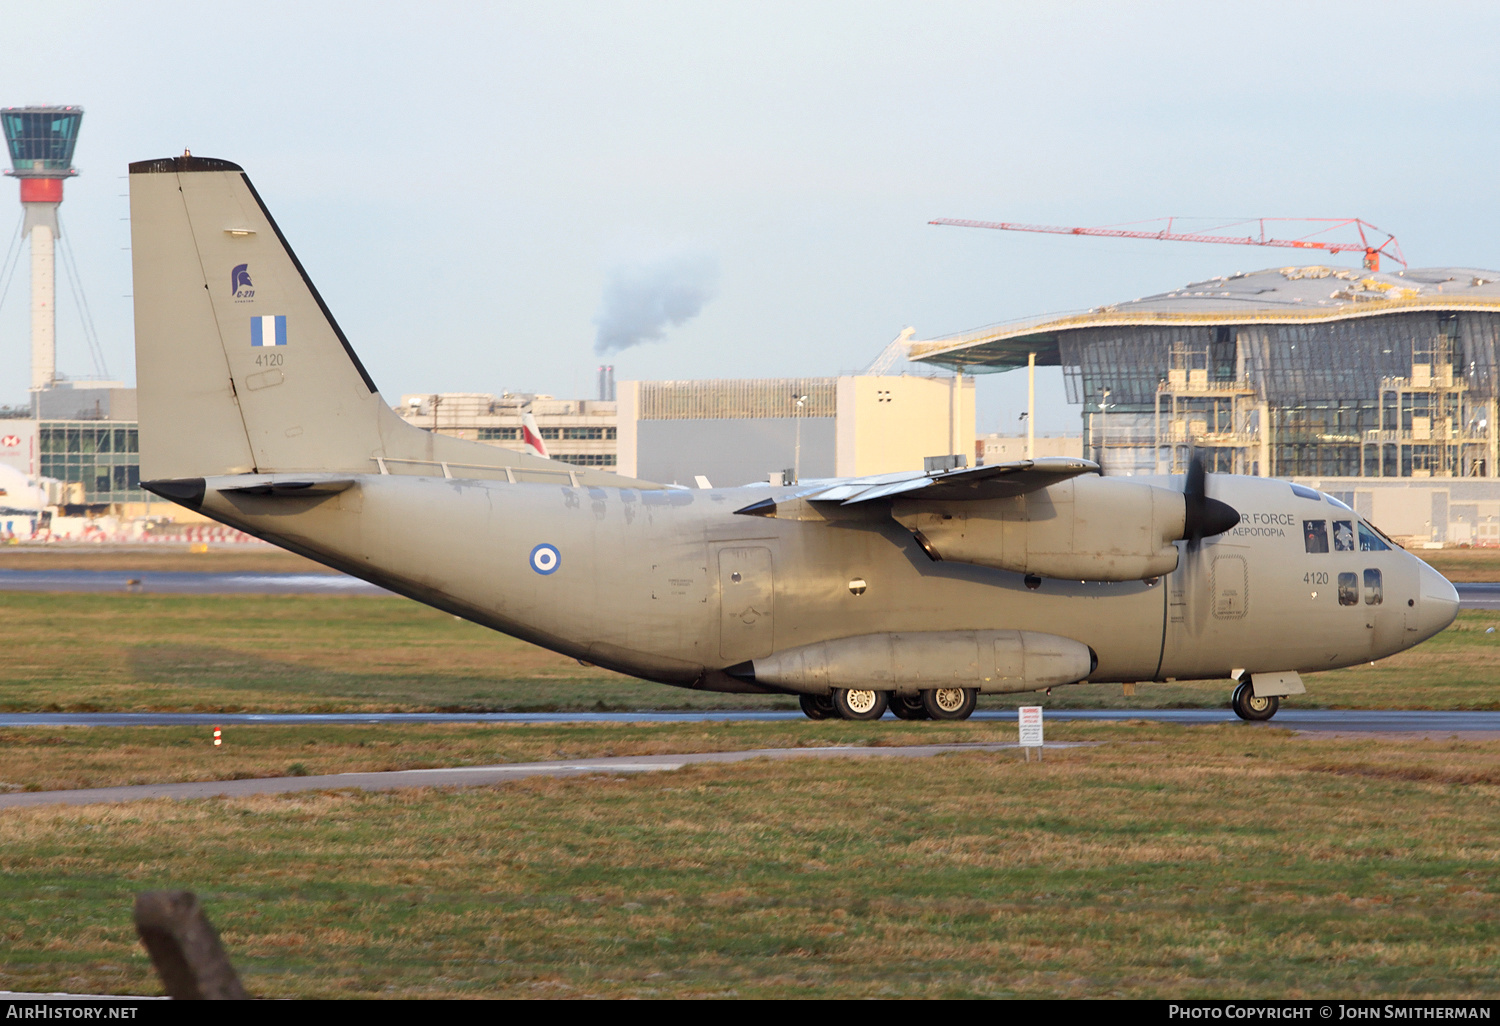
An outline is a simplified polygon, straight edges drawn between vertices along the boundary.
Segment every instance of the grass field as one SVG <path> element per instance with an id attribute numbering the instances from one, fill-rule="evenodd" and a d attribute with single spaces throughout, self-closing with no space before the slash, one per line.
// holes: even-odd
<path id="1" fill-rule="evenodd" d="M 1454 582 L 1491 582 L 1500 581 L 1500 548 L 1470 549 L 1455 548 L 1438 550 L 1416 550 L 1414 553 Z"/>
<path id="2" fill-rule="evenodd" d="M 1140 722 L 1050 724 L 1048 739 L 1104 741 L 1025 764 L 1012 752 L 921 759 L 732 764 L 626 778 L 533 779 L 497 787 L 13 809 L 0 816 L 0 989 L 159 993 L 129 918 L 135 892 L 164 886 L 197 890 L 252 993 L 262 996 L 1493 997 L 1500 950 L 1500 741 L 1309 738 L 1259 724 L 1188 728 Z M 639 682 L 564 659 L 401 599 L 381 597 L 80 595 L 0 593 L 0 707 L 8 709 L 455 709 L 793 707 L 787 698 L 706 695 Z M 1012 723 L 879 722 L 229 728 L 219 751 L 202 728 L 34 728 L 0 731 L 0 790 L 33 789 L 807 745 L 1013 740 Z M 1314 676 L 1296 706 L 1496 708 L 1493 674 L 1500 613 L 1474 612 L 1420 648 L 1378 664 Z M 987 705 L 1224 705 L 1227 681 L 1142 686 L 1127 700 L 1117 684 L 992 700 Z"/>
<path id="3" fill-rule="evenodd" d="M 236 725 L 224 728 L 223 747 L 212 747 L 212 727 L 33 727 L 0 730 L 0 791 L 39 790 L 347 772 L 404 770 L 582 758 L 841 745 L 892 746 L 937 743 L 1015 742 L 1014 722 L 916 723 L 889 719 L 872 724 L 823 721 L 697 723 L 529 724 L 330 725 Z M 1106 725 L 1059 723 L 1049 727 L 1049 740 L 1087 740 L 1111 736 Z"/>
<path id="4" fill-rule="evenodd" d="M 638 681 L 550 653 L 404 599 L 378 596 L 173 596 L 169 595 L 0 593 L 0 710 L 121 710 L 289 711 L 796 708 L 794 700 L 777 696 L 731 696 L 696 692 Z M 1451 629 L 1417 648 L 1378 663 L 1308 677 L 1309 693 L 1288 701 L 1295 707 L 1490 709 L 1500 707 L 1494 672 L 1500 642 L 1499 613 L 1464 612 Z M 1225 706 L 1228 681 L 1141 685 L 1129 699 L 1118 684 L 1057 688 L 1052 695 L 991 696 L 981 700 L 986 707 L 1008 707 L 1038 701 L 1054 708 Z"/>
<path id="5" fill-rule="evenodd" d="M 1023 764 L 1012 752 L 921 759 L 737 764 L 630 778 L 539 779 L 465 791 L 343 792 L 256 798 L 9 810 L 0 820 L 0 988 L 159 993 L 129 921 L 133 893 L 156 887 L 187 887 L 198 892 L 251 992 L 263 996 L 703 996 L 1352 997 L 1495 996 L 1500 944 L 1499 742 L 1312 739 L 1248 725 L 1190 728 L 1122 723 L 1088 728 L 1105 745 L 1052 752 L 1044 763 Z M 648 742 L 647 733 L 598 728 L 592 738 L 534 728 L 499 728 L 495 744 L 518 756 L 548 744 L 588 751 Z M 907 724 L 863 725 L 861 738 L 895 737 Z"/>

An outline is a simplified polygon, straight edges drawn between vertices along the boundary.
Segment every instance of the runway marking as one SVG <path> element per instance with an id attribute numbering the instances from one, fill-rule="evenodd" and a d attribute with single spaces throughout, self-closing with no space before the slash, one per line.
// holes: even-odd
<path id="1" fill-rule="evenodd" d="M 178 800 L 347 789 L 378 791 L 423 787 L 464 787 L 483 786 L 536 776 L 556 777 L 674 771 L 691 764 L 743 762 L 754 759 L 921 757 L 968 752 L 993 752 L 1019 748 L 1016 743 L 978 743 L 889 747 L 839 746 L 623 757 L 381 772 L 358 772 L 312 776 L 137 785 L 38 792 L 0 794 L 0 809 L 31 806 L 112 803 L 164 798 Z M 1051 742 L 1045 747 L 1054 749 L 1095 745 L 1100 742 Z"/>

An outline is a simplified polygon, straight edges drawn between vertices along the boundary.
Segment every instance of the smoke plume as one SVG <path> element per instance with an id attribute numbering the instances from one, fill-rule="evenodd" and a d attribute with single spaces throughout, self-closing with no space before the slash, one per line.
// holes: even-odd
<path id="1" fill-rule="evenodd" d="M 595 348 L 600 355 L 623 350 L 645 342 L 661 340 L 668 328 L 682 325 L 696 316 L 715 293 L 718 279 L 717 260 L 703 252 L 677 252 L 615 267 L 605 287 L 599 310 L 594 319 L 597 329 Z"/>

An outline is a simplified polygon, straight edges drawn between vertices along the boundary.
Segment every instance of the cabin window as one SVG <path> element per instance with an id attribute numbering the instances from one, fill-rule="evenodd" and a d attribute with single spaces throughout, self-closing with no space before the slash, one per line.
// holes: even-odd
<path id="1" fill-rule="evenodd" d="M 1388 551 L 1390 546 L 1365 523 L 1361 522 L 1358 526 L 1359 544 L 1361 551 Z"/>
<path id="2" fill-rule="evenodd" d="M 1335 520 L 1333 524 L 1333 538 L 1335 551 L 1355 551 L 1355 534 L 1352 521 L 1344 520 Z"/>
<path id="3" fill-rule="evenodd" d="M 1338 574 L 1338 601 L 1341 606 L 1353 606 L 1359 603 L 1359 576 L 1353 572 L 1343 572 Z"/>
<path id="4" fill-rule="evenodd" d="M 1364 574 L 1365 600 L 1366 605 L 1378 605 L 1382 603 L 1383 597 L 1382 574 L 1379 569 L 1365 569 Z"/>
<path id="5" fill-rule="evenodd" d="M 1329 549 L 1327 529 L 1327 522 L 1323 520 L 1305 520 L 1304 525 L 1304 536 L 1306 553 L 1327 553 Z"/>

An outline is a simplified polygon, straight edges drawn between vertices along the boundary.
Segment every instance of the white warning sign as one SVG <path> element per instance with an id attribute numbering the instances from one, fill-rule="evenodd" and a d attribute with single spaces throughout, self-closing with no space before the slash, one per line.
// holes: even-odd
<path id="1" fill-rule="evenodd" d="M 1024 706 L 1018 708 L 1019 742 L 1022 747 L 1041 747 L 1043 743 L 1043 706 Z"/>

